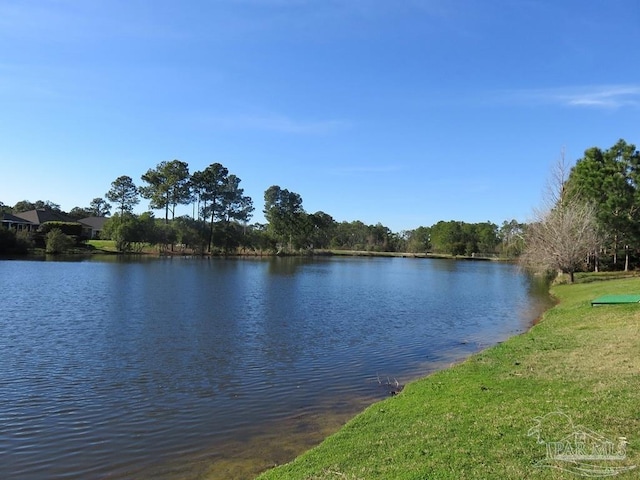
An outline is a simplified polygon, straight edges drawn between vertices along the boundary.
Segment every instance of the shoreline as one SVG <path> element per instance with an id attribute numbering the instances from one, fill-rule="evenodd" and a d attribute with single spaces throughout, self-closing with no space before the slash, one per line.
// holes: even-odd
<path id="1" fill-rule="evenodd" d="M 282 254 L 261 251 L 228 253 L 198 253 L 181 251 L 153 251 L 145 250 L 138 252 L 119 252 L 114 250 L 96 249 L 76 249 L 67 253 L 49 254 L 42 249 L 22 254 L 0 254 L 0 260 L 36 259 L 57 258 L 61 259 L 100 256 L 145 257 L 170 258 L 174 257 L 203 258 L 298 258 L 328 257 L 366 257 L 432 259 L 440 259 L 464 261 L 485 261 L 514 262 L 518 259 L 504 257 L 475 255 L 468 256 L 433 253 L 393 252 L 360 251 L 354 250 L 316 250 L 308 253 Z"/>
<path id="2" fill-rule="evenodd" d="M 640 426 L 635 406 L 640 400 L 639 392 L 614 411 L 616 418 L 603 417 L 604 406 L 611 406 L 610 398 L 596 398 L 604 381 L 610 390 L 640 391 L 640 380 L 634 378 L 630 387 L 627 369 L 598 360 L 609 356 L 608 339 L 616 345 L 615 351 L 635 374 L 640 368 L 634 343 L 629 335 L 616 336 L 615 332 L 628 330 L 637 334 L 640 327 L 640 306 L 591 309 L 588 299 L 604 291 L 640 291 L 640 283 L 636 277 L 575 285 L 556 285 L 549 292 L 557 301 L 528 330 L 471 356 L 459 363 L 410 383 L 400 395 L 373 404 L 320 444 L 288 463 L 266 471 L 258 476 L 258 480 L 291 479 L 458 478 L 525 478 L 536 472 L 542 478 L 553 478 L 553 470 L 562 466 L 555 464 L 545 470 L 531 466 L 545 458 L 544 445 L 526 436 L 535 418 L 557 411 L 565 411 L 574 421 L 615 438 L 619 435 L 629 438 L 629 446 L 640 447 L 640 439 L 633 436 Z M 625 456 L 624 467 L 640 465 L 640 453 Z M 585 358 L 600 367 L 598 375 L 584 368 Z M 585 409 L 590 401 L 596 405 Z"/>

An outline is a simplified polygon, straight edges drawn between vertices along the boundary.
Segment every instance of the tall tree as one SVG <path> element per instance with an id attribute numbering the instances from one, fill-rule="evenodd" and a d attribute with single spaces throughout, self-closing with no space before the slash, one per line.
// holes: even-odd
<path id="1" fill-rule="evenodd" d="M 265 217 L 268 222 L 268 229 L 271 234 L 283 244 L 288 245 L 288 251 L 293 251 L 294 240 L 300 247 L 303 242 L 303 238 L 299 234 L 302 229 L 306 214 L 302 206 L 302 199 L 300 195 L 275 185 L 273 185 L 266 190 L 264 196 L 265 204 L 264 211 Z"/>
<path id="2" fill-rule="evenodd" d="M 487 254 L 494 254 L 499 243 L 498 226 L 495 224 L 489 221 L 475 224 L 476 246 L 476 250 L 473 252 Z"/>
<path id="3" fill-rule="evenodd" d="M 92 212 L 88 209 L 75 206 L 77 207 L 72 208 L 68 213 L 69 216 L 77 220 L 92 216 Z"/>
<path id="4" fill-rule="evenodd" d="M 211 251 L 214 238 L 214 230 L 218 224 L 226 250 L 230 245 L 228 239 L 235 234 L 235 229 L 230 226 L 231 222 L 247 223 L 254 209 L 252 199 L 244 195 L 244 191 L 240 186 L 241 181 L 239 177 L 229 173 L 228 169 L 219 163 L 213 163 L 201 171 L 195 172 L 190 179 L 194 194 L 199 204 L 199 214 L 202 218 L 203 228 L 207 218 L 209 221 L 208 250 Z"/>
<path id="5" fill-rule="evenodd" d="M 18 202 L 13 206 L 12 212 L 15 214 L 16 213 L 26 212 L 27 211 L 34 210 L 36 207 L 34 203 L 27 200 L 23 200 Z"/>
<path id="6" fill-rule="evenodd" d="M 106 217 L 110 215 L 111 209 L 111 205 L 102 198 L 100 197 L 96 197 L 91 201 L 88 209 L 91 213 L 92 216 L 101 217 Z"/>
<path id="7" fill-rule="evenodd" d="M 107 199 L 117 204 L 120 211 L 120 219 L 124 218 L 124 214 L 132 212 L 133 208 L 139 203 L 139 196 L 138 189 L 131 178 L 128 176 L 120 176 L 111 183 L 111 188 L 105 195 Z"/>
<path id="8" fill-rule="evenodd" d="M 390 229 L 378 222 L 376 225 L 368 225 L 369 234 L 367 240 L 367 249 L 374 251 L 389 251 L 393 250 L 389 248 L 390 240 L 392 233 Z"/>
<path id="9" fill-rule="evenodd" d="M 252 198 L 244 195 L 244 189 L 240 187 L 241 179 L 235 175 L 231 174 L 227 177 L 226 184 L 226 193 L 223 197 L 221 207 L 221 215 L 226 223 L 233 221 L 245 224 L 251 217 L 254 210 Z"/>
<path id="10" fill-rule="evenodd" d="M 615 145 L 604 151 L 596 147 L 586 150 L 583 157 L 577 161 L 569 177 L 568 187 L 570 191 L 590 201 L 595 205 L 598 222 L 602 230 L 610 240 L 614 267 L 618 262 L 618 252 L 621 246 L 625 246 L 625 270 L 629 270 L 629 244 L 638 244 L 640 217 L 640 154 L 632 144 L 628 144 L 623 140 L 619 140 Z"/>
<path id="11" fill-rule="evenodd" d="M 457 221 L 440 221 L 430 227 L 430 234 L 431 244 L 434 251 L 440 253 L 447 253 L 453 255 L 463 255 L 466 250 L 466 244 L 463 232 L 463 222 Z"/>
<path id="12" fill-rule="evenodd" d="M 244 190 L 240 186 L 241 179 L 235 175 L 231 174 L 226 178 L 225 192 L 220 206 L 221 228 L 222 243 L 225 251 L 229 251 L 239 246 L 241 242 L 240 239 L 246 229 L 246 224 L 250 218 L 254 210 L 252 198 L 244 195 Z"/>
<path id="13" fill-rule="evenodd" d="M 37 209 L 51 210 L 52 211 L 61 212 L 61 208 L 60 205 L 48 200 L 47 201 L 37 200 L 33 206 Z"/>
<path id="14" fill-rule="evenodd" d="M 514 219 L 508 221 L 505 220 L 499 230 L 500 243 L 502 254 L 508 257 L 516 257 L 520 255 L 523 249 L 524 243 L 524 239 L 525 225 Z"/>
<path id="15" fill-rule="evenodd" d="M 406 233 L 407 244 L 406 251 L 414 253 L 425 253 L 431 248 L 430 237 L 430 228 L 421 226 L 417 228 Z"/>
<path id="16" fill-rule="evenodd" d="M 175 209 L 177 205 L 187 203 L 191 200 L 190 181 L 190 177 L 188 168 L 188 164 L 179 160 L 175 160 L 168 162 L 164 161 L 159 163 L 155 169 L 149 169 L 141 178 L 147 185 L 139 188 L 141 196 L 150 200 L 150 208 L 155 209 L 165 209 L 165 223 L 168 223 L 169 215 L 170 211 L 173 219 L 175 215 Z"/>
<path id="17" fill-rule="evenodd" d="M 336 223 L 332 216 L 322 211 L 317 212 L 309 215 L 309 219 L 312 227 L 311 238 L 313 248 L 324 249 L 329 248 L 331 240 L 334 234 L 336 227 Z"/>
<path id="18" fill-rule="evenodd" d="M 37 200 L 36 202 L 31 202 L 27 200 L 23 200 L 16 203 L 13 208 L 13 213 L 19 213 L 37 209 L 44 210 L 52 210 L 57 212 L 61 212 L 60 205 L 50 201 Z"/>
<path id="19" fill-rule="evenodd" d="M 200 213 L 206 218 L 211 217 L 213 222 L 217 219 L 220 211 L 223 198 L 229 173 L 227 168 L 219 163 L 213 163 L 207 167 L 202 171 L 195 172 L 192 176 L 191 181 L 193 189 L 200 200 Z"/>
<path id="20" fill-rule="evenodd" d="M 574 273 L 580 269 L 588 256 L 598 244 L 599 237 L 595 206 L 574 193 L 570 193 L 567 187 L 567 168 L 563 158 L 553 170 L 543 207 L 534 212 L 534 220 L 529 225 L 526 232 L 524 253 L 520 258 L 521 264 L 531 270 L 539 272 L 560 272 L 568 274 L 573 284 Z"/>
<path id="21" fill-rule="evenodd" d="M 202 224 L 204 229 L 207 217 L 210 219 L 209 231 L 207 244 L 209 252 L 211 251 L 214 226 L 215 222 L 221 219 L 222 203 L 224 198 L 228 174 L 228 169 L 219 163 L 213 163 L 200 172 L 196 172 L 192 175 L 191 182 L 194 193 L 199 198 L 200 208 L 200 214 L 202 218 Z"/>

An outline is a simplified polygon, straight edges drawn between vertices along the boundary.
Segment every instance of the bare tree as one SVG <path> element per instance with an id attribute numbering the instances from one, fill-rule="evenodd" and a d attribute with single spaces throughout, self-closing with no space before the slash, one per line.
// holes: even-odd
<path id="1" fill-rule="evenodd" d="M 597 247 L 600 241 L 595 206 L 583 200 L 577 191 L 569 192 L 566 186 L 569 169 L 565 162 L 563 152 L 561 159 L 552 171 L 543 201 L 543 208 L 534 210 L 534 219 L 528 226 L 525 237 L 525 249 L 520 262 L 526 268 L 537 273 L 560 272 L 568 274 L 573 284 L 575 273 L 585 264 L 585 260 Z"/>

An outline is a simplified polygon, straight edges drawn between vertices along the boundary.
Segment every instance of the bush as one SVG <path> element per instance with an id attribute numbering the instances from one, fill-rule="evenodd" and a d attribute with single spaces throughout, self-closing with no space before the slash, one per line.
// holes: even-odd
<path id="1" fill-rule="evenodd" d="M 74 245 L 74 241 L 70 237 L 65 234 L 59 229 L 51 229 L 46 235 L 46 245 L 45 249 L 46 253 L 50 254 L 54 254 L 63 253 L 69 249 Z"/>
<path id="2" fill-rule="evenodd" d="M 39 231 L 46 235 L 53 230 L 58 229 L 63 233 L 69 236 L 74 237 L 80 237 L 82 234 L 82 225 L 78 223 L 74 222 L 69 222 L 51 221 L 43 223 L 39 228 Z"/>
<path id="3" fill-rule="evenodd" d="M 0 228 L 0 254 L 26 254 L 32 245 L 28 232 L 17 232 L 13 230 L 2 228 Z"/>
<path id="4" fill-rule="evenodd" d="M 3 228 L 0 228 L 0 253 L 12 253 L 15 247 L 16 243 L 15 231 Z"/>
<path id="5" fill-rule="evenodd" d="M 18 231 L 15 235 L 16 239 L 16 243 L 14 253 L 26 254 L 30 250 L 34 248 L 34 242 L 32 234 L 24 230 Z"/>

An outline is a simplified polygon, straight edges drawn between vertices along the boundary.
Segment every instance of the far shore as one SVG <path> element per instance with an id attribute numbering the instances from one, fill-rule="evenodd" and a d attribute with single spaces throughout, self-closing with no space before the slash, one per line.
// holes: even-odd
<path id="1" fill-rule="evenodd" d="M 495 255 L 474 254 L 470 255 L 455 255 L 427 252 L 396 252 L 357 250 L 318 249 L 288 254 L 280 254 L 275 252 L 257 250 L 253 251 L 245 250 L 232 253 L 209 252 L 201 253 L 176 246 L 172 249 L 148 245 L 141 246 L 134 251 L 124 252 L 116 251 L 115 242 L 106 240 L 88 240 L 86 246 L 74 248 L 68 252 L 55 255 L 60 257 L 69 256 L 94 255 L 118 255 L 131 256 L 142 255 L 146 256 L 171 257 L 187 256 L 194 257 L 293 257 L 336 256 L 371 257 L 429 258 L 436 259 L 470 260 L 485 261 L 503 261 L 514 262 L 515 258 L 508 258 Z M 40 247 L 25 254 L 6 255 L 0 258 L 31 258 L 36 257 L 41 258 L 49 255 Z"/>

